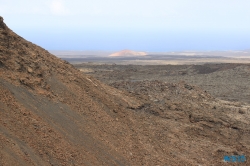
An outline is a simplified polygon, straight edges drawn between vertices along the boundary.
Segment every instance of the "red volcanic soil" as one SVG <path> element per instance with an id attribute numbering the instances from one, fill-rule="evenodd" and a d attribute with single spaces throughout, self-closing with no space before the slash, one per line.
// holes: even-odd
<path id="1" fill-rule="evenodd" d="M 114 165 L 229 165 L 223 161 L 223 155 L 250 155 L 250 139 L 249 110 L 235 111 L 236 106 L 232 103 L 224 104 L 212 97 L 201 89 L 197 87 L 183 83 L 177 84 L 170 84 L 157 81 L 128 84 L 126 81 L 114 86 L 120 90 L 104 84 L 92 77 L 84 74 L 68 63 L 56 57 L 40 47 L 27 41 L 10 30 L 4 23 L 0 16 L 0 165 Z M 129 92 L 125 89 L 130 89 L 134 92 Z M 245 164 L 250 164 L 248 160 Z"/>
<path id="2" fill-rule="evenodd" d="M 137 52 L 129 50 L 122 50 L 122 51 L 114 53 L 108 56 L 113 57 L 124 57 L 139 56 L 145 56 L 148 54 L 144 52 Z"/>

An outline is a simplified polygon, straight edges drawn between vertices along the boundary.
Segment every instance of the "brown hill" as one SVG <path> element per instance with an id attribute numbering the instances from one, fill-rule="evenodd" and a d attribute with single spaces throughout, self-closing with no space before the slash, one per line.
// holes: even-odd
<path id="1" fill-rule="evenodd" d="M 118 52 L 117 52 L 110 55 L 108 56 L 113 57 L 124 57 L 139 56 L 145 56 L 148 54 L 144 52 L 139 52 L 128 50 L 123 50 Z"/>
<path id="2" fill-rule="evenodd" d="M 135 99 L 128 97 L 121 92 L 103 84 L 89 76 L 84 75 L 66 62 L 59 59 L 43 49 L 25 40 L 13 32 L 3 23 L 2 17 L 0 23 L 0 129 L 0 165 L 126 165 L 130 162 L 124 153 L 125 149 L 121 144 L 122 136 L 116 136 L 119 131 L 123 129 L 127 131 L 131 130 L 129 126 L 122 124 L 122 119 L 126 116 L 125 107 L 138 107 L 140 102 Z"/>
<path id="3" fill-rule="evenodd" d="M 227 165 L 223 161 L 223 155 L 239 154 L 250 155 L 250 129 L 249 124 L 250 114 L 246 107 L 241 112 L 235 111 L 239 106 L 234 103 L 223 103 L 215 99 L 199 88 L 182 83 L 178 84 L 168 84 L 157 81 L 128 84 L 124 82 L 114 86 L 122 90 L 108 86 L 89 76 L 83 74 L 68 63 L 57 58 L 45 50 L 25 40 L 13 32 L 3 23 L 4 19 L 0 18 L 0 165 L 200 165 Z M 130 88 L 131 92 L 127 92 Z"/>

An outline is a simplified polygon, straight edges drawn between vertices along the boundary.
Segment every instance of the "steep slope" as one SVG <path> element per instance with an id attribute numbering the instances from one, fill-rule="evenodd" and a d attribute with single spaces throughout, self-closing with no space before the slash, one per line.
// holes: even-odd
<path id="1" fill-rule="evenodd" d="M 129 106 L 137 107 L 139 103 L 116 90 L 100 83 L 93 78 L 85 76 L 66 62 L 59 59 L 49 53 L 45 50 L 25 40 L 13 32 L 3 23 L 2 17 L 0 23 L 0 97 L 1 108 L 0 116 L 0 144 L 1 148 L 0 152 L 0 164 L 20 165 L 33 164 L 44 165 L 57 164 L 70 165 L 68 164 L 85 165 L 99 165 L 105 163 L 111 165 L 126 165 L 127 161 L 112 146 L 108 146 L 103 142 L 105 135 L 111 136 L 117 132 L 116 127 L 126 128 L 118 122 L 113 122 L 118 116 L 126 116 L 122 109 Z"/>
<path id="2" fill-rule="evenodd" d="M 115 86 L 121 90 L 110 87 L 87 75 L 83 74 L 68 63 L 57 58 L 45 50 L 25 40 L 13 32 L 3 23 L 4 19 L 0 18 L 0 165 L 199 165 L 228 165 L 223 162 L 223 155 L 242 154 L 250 156 L 250 132 L 249 123 L 250 115 L 247 105 L 240 114 L 235 103 L 223 103 L 215 99 L 199 88 L 182 83 L 178 84 L 168 84 L 156 81 L 152 82 L 141 82 L 130 84 L 124 82 Z"/>

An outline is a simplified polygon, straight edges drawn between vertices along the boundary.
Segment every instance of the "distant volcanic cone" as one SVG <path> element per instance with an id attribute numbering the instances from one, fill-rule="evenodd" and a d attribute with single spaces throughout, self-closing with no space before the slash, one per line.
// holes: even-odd
<path id="1" fill-rule="evenodd" d="M 123 50 L 118 52 L 117 52 L 110 55 L 108 56 L 111 57 L 126 57 L 141 56 L 145 56 L 148 54 L 144 52 L 138 52 L 130 50 Z"/>

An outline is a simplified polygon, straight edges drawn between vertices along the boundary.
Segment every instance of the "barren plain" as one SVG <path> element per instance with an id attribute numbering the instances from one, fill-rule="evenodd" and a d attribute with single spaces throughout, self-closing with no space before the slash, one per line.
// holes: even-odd
<path id="1" fill-rule="evenodd" d="M 75 66 L 83 72 L 93 76 L 101 81 L 111 85 L 114 83 L 117 83 L 125 81 L 129 82 L 148 81 L 158 80 L 159 81 L 171 83 L 177 83 L 183 81 L 189 84 L 198 86 L 205 90 L 211 94 L 215 97 L 226 100 L 231 101 L 236 101 L 250 103 L 250 64 L 232 63 L 211 63 L 196 65 L 130 65 L 99 64 L 95 63 L 85 63 L 83 64 L 76 64 Z"/>

